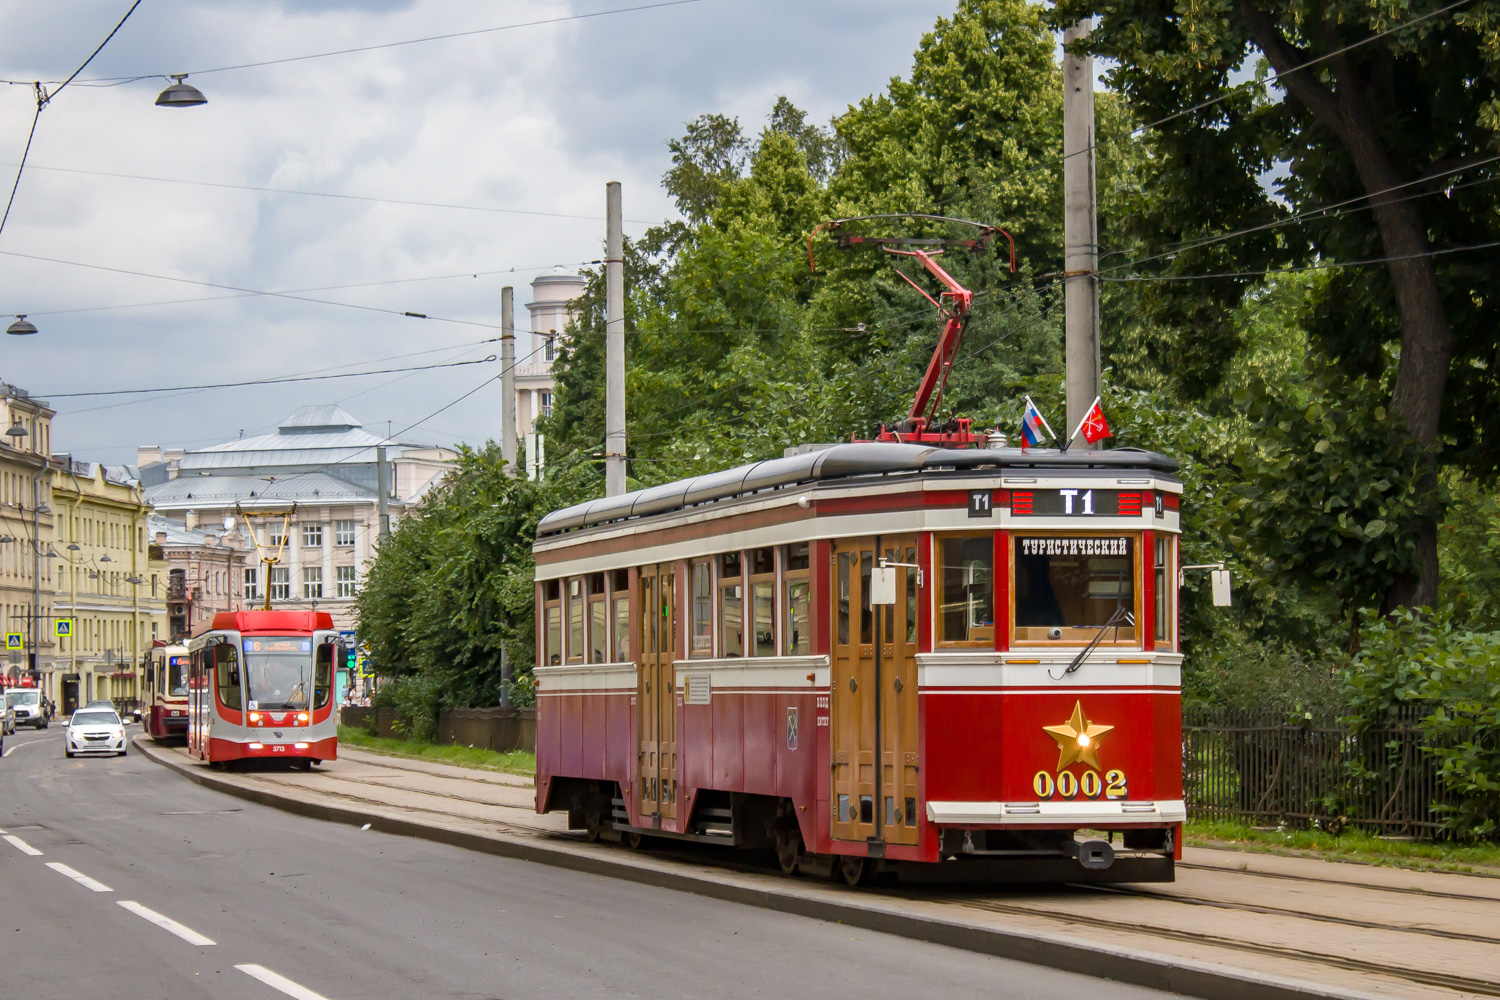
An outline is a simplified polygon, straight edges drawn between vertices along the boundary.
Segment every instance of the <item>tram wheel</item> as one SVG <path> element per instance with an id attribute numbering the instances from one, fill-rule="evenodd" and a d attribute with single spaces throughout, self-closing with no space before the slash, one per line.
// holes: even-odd
<path id="1" fill-rule="evenodd" d="M 303 759 L 294 762 L 294 766 L 298 769 L 305 772 L 312 770 L 312 760 Z"/>
<path id="2" fill-rule="evenodd" d="M 864 857 L 841 855 L 835 867 L 836 876 L 850 886 L 855 888 L 867 881 L 870 867 Z"/>
<path id="3" fill-rule="evenodd" d="M 645 838 L 641 833 L 635 832 L 628 832 L 625 836 L 625 841 L 628 847 L 632 850 L 640 850 L 645 842 Z"/>
<path id="4" fill-rule="evenodd" d="M 599 842 L 605 830 L 605 818 L 601 811 L 592 807 L 587 809 L 584 817 L 586 838 L 591 843 Z"/>
<path id="5" fill-rule="evenodd" d="M 802 843 L 800 831 L 794 822 L 790 825 L 777 825 L 775 837 L 775 852 L 778 864 L 783 874 L 794 875 L 798 872 Z"/>

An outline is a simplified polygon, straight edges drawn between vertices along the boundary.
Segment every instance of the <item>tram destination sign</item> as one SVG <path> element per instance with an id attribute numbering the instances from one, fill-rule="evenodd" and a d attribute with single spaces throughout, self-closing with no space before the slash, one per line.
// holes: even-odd
<path id="1" fill-rule="evenodd" d="M 1129 491 L 1110 489 L 1074 489 L 1013 490 L 1011 496 L 1011 511 L 1013 516 L 1086 517 L 1139 517 L 1149 494 L 1144 491 Z"/>

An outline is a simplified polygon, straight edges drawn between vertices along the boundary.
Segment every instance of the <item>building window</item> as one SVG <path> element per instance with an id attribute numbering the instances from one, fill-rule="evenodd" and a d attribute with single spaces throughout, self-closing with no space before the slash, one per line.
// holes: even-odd
<path id="1" fill-rule="evenodd" d="M 323 580 L 321 567 L 304 567 L 302 571 L 303 581 L 303 599 L 321 599 L 323 595 Z"/>
<path id="2" fill-rule="evenodd" d="M 351 598 L 355 596 L 357 584 L 356 567 L 352 566 L 340 566 L 336 568 L 337 597 L 342 598 Z"/>
<path id="3" fill-rule="evenodd" d="M 551 415 L 552 409 L 553 393 L 546 391 L 538 392 L 539 412 L 542 417 L 547 417 Z"/>
<path id="4" fill-rule="evenodd" d="M 556 339 L 555 330 L 544 337 L 544 358 L 545 362 L 550 363 L 555 360 L 556 352 Z"/>
<path id="5" fill-rule="evenodd" d="M 336 538 L 336 546 L 351 546 L 355 545 L 356 522 L 352 520 L 339 520 L 335 522 Z"/>
<path id="6" fill-rule="evenodd" d="M 270 527 L 268 545 L 275 547 L 281 547 L 285 542 L 285 537 L 284 526 L 278 525 Z"/>
<path id="7" fill-rule="evenodd" d="M 710 656 L 712 652 L 713 611 L 711 572 L 710 562 L 704 560 L 692 564 L 690 571 L 691 596 L 689 652 L 691 656 Z"/>
<path id="8" fill-rule="evenodd" d="M 810 606 L 809 547 L 807 542 L 786 547 L 784 551 L 784 610 L 782 647 L 785 655 L 808 655 L 810 651 Z"/>
<path id="9" fill-rule="evenodd" d="M 744 656 L 744 596 L 741 553 L 736 552 L 719 555 L 721 642 L 720 654 L 725 657 Z"/>
<path id="10" fill-rule="evenodd" d="M 279 566 L 272 566 L 270 577 L 270 595 L 272 600 L 289 600 L 291 596 L 290 585 L 289 567 Z"/>
<path id="11" fill-rule="evenodd" d="M 243 597 L 249 600 L 253 600 L 259 597 L 258 584 L 258 572 L 257 568 L 245 568 L 243 571 Z"/>
<path id="12" fill-rule="evenodd" d="M 304 547 L 320 547 L 323 543 L 323 527 L 319 524 L 304 524 L 302 529 L 303 541 Z"/>
<path id="13" fill-rule="evenodd" d="M 938 643 L 976 646 L 992 645 L 994 638 L 993 562 L 994 538 L 990 535 L 939 538 L 938 544 L 939 626 Z"/>

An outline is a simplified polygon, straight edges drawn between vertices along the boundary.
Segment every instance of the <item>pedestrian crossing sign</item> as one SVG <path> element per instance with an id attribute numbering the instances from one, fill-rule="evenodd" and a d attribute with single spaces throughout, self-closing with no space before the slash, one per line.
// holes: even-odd
<path id="1" fill-rule="evenodd" d="M 19 650 L 24 648 L 24 638 L 22 633 L 16 632 L 6 633 L 6 648 L 9 650 Z"/>
<path id="2" fill-rule="evenodd" d="M 72 633 L 72 620 L 67 618 L 58 618 L 54 624 L 54 632 L 56 637 L 71 637 Z"/>

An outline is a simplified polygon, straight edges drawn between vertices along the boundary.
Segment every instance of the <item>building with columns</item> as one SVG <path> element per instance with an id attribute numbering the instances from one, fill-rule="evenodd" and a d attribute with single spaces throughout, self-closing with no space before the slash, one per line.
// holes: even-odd
<path id="1" fill-rule="evenodd" d="M 451 468 L 457 454 L 449 449 L 392 441 L 367 432 L 356 418 L 335 405 L 305 406 L 286 418 L 275 432 L 200 449 L 140 448 L 138 454 L 148 499 L 159 515 L 204 536 L 204 551 L 234 549 L 244 554 L 230 595 L 202 595 L 208 597 L 228 596 L 241 607 L 261 607 L 268 593 L 272 607 L 327 611 L 341 630 L 355 629 L 352 602 L 379 538 L 377 447 L 385 447 L 390 491 L 386 502 L 393 523 Z M 202 628 L 202 623 L 187 622 L 190 631 Z"/>
<path id="2" fill-rule="evenodd" d="M 587 278 L 557 266 L 551 272 L 539 276 L 531 281 L 532 301 L 525 304 L 530 313 L 530 343 L 524 343 L 518 338 L 516 349 L 517 359 L 528 359 L 516 367 L 517 433 L 523 441 L 534 431 L 536 419 L 550 413 L 555 382 L 552 367 L 563 336 L 574 317 L 573 301 L 583 294 L 587 286 Z"/>

